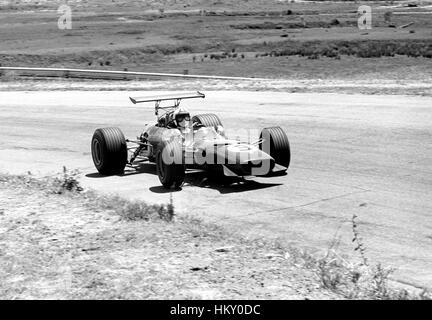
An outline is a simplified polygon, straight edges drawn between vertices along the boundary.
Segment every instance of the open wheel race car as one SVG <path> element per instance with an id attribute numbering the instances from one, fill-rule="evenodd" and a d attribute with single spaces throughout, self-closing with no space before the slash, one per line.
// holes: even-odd
<path id="1" fill-rule="evenodd" d="M 182 99 L 202 98 L 206 96 L 200 92 L 183 94 L 173 95 L 165 95 L 154 97 L 130 98 L 133 103 L 155 102 L 155 113 L 157 120 L 155 124 L 147 126 L 136 140 L 126 139 L 121 130 L 115 127 L 101 128 L 95 130 L 91 143 L 91 151 L 94 164 L 101 175 L 111 175 L 122 174 L 126 166 L 135 167 L 138 163 L 147 161 L 156 163 L 156 170 L 160 181 L 165 188 L 180 187 L 184 182 L 186 170 L 190 168 L 220 172 L 224 175 L 232 177 L 259 176 L 266 176 L 276 173 L 285 173 L 289 167 L 290 159 L 290 148 L 287 136 L 279 126 L 264 128 L 256 141 L 252 143 L 227 138 L 220 119 L 217 115 L 210 113 L 194 115 L 191 122 L 187 110 L 185 116 L 181 117 L 181 126 L 177 117 L 180 109 L 179 105 Z M 174 101 L 173 105 L 163 107 L 159 104 L 163 101 Z"/>

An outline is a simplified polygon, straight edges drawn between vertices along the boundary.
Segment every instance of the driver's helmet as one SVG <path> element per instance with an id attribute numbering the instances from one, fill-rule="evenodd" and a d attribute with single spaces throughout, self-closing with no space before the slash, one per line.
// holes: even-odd
<path id="1" fill-rule="evenodd" d="M 190 114 L 188 110 L 186 108 L 182 107 L 177 107 L 173 114 L 174 122 L 177 126 L 178 127 L 182 127 L 184 128 L 190 120 Z"/>

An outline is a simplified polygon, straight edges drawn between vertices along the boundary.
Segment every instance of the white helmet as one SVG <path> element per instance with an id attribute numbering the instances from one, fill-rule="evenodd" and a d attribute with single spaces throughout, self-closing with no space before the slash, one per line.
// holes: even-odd
<path id="1" fill-rule="evenodd" d="M 183 120 L 186 120 L 188 123 L 190 120 L 190 114 L 188 110 L 186 108 L 182 107 L 177 107 L 173 114 L 174 121 L 177 126 L 181 126 L 180 123 L 182 123 Z M 185 126 L 184 124 L 183 126 Z"/>

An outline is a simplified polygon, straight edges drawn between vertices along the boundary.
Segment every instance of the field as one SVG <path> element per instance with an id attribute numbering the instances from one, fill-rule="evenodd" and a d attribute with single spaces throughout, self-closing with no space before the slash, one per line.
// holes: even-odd
<path id="1" fill-rule="evenodd" d="M 206 1 L 161 1 L 157 2 L 129 1 L 118 1 L 107 4 L 101 1 L 69 2 L 72 12 L 72 29 L 60 30 L 57 25 L 59 15 L 55 1 L 29 1 L 19 4 L 2 5 L 0 12 L 0 62 L 2 66 L 70 67 L 178 73 L 265 77 L 288 79 L 317 79 L 335 78 L 342 79 L 363 78 L 400 79 L 405 78 L 430 79 L 432 74 L 432 10 L 426 1 L 419 7 L 409 8 L 382 2 L 367 2 L 372 8 L 372 30 L 360 30 L 357 26 L 357 9 L 361 3 L 345 2 L 293 3 L 286 1 L 215 1 L 211 4 Z M 386 12 L 392 12 L 389 23 L 384 17 Z M 412 22 L 411 26 L 400 28 Z"/>

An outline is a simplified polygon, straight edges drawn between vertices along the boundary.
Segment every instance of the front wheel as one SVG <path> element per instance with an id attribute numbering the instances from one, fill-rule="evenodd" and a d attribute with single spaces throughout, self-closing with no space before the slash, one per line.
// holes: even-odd
<path id="1" fill-rule="evenodd" d="M 287 136 L 284 131 L 280 127 L 276 126 L 277 127 L 269 127 L 263 129 L 260 135 L 260 139 L 264 140 L 259 144 L 259 148 L 271 156 L 275 161 L 275 163 L 287 168 L 284 171 L 288 169 L 290 162 L 291 158 L 290 147 L 289 142 Z"/>
<path id="2" fill-rule="evenodd" d="M 183 151 L 180 143 L 174 141 L 169 142 L 163 142 L 159 148 L 156 154 L 156 170 L 160 181 L 165 188 L 169 189 L 174 185 L 175 188 L 180 188 L 184 181 L 185 175 L 185 165 Z"/>
<path id="3" fill-rule="evenodd" d="M 123 173 L 127 162 L 127 147 L 125 138 L 121 130 L 115 127 L 110 127 L 108 128 L 100 128 L 95 130 L 91 143 L 91 151 L 94 164 L 99 173 L 106 175 L 120 174 Z"/>

